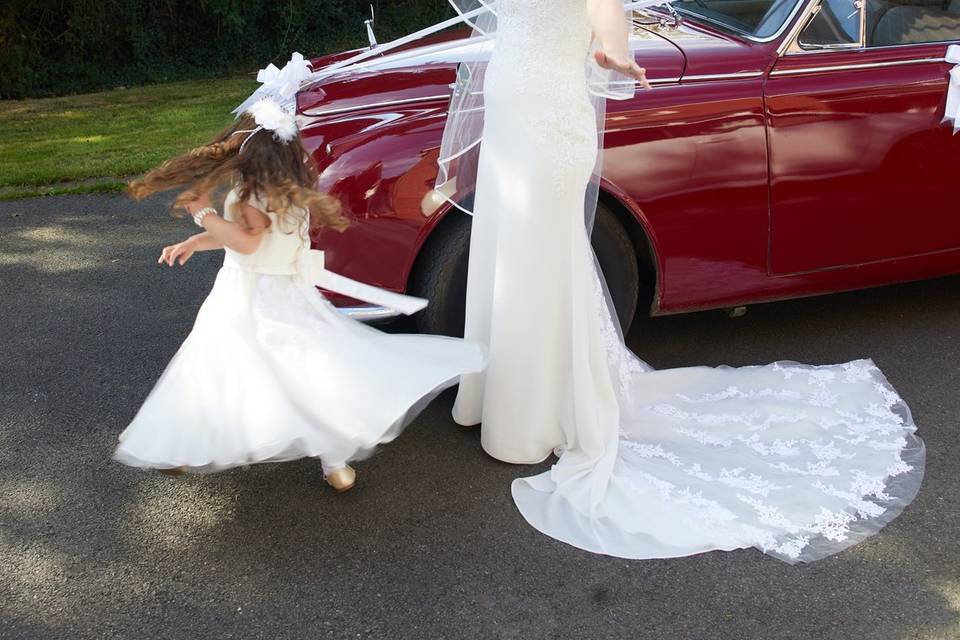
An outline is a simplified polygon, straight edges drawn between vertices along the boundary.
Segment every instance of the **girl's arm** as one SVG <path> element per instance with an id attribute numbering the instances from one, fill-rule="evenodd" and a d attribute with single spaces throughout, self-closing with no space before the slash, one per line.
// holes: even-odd
<path id="1" fill-rule="evenodd" d="M 636 62 L 628 47 L 629 25 L 620 0 L 587 0 L 589 14 L 594 35 L 602 47 L 595 52 L 595 59 L 600 66 L 623 73 L 638 80 L 643 88 L 650 88 L 643 69 Z"/>
<path id="2" fill-rule="evenodd" d="M 205 231 L 188 238 L 188 241 L 192 242 L 195 251 L 202 251 L 223 249 L 223 244 L 213 238 L 209 232 Z"/>
<path id="3" fill-rule="evenodd" d="M 264 213 L 247 203 L 242 203 L 239 208 L 239 212 L 242 223 L 229 221 L 217 215 L 206 215 L 203 219 L 203 226 L 209 236 L 211 242 L 219 244 L 239 253 L 246 254 L 253 253 L 259 247 L 263 232 L 270 226 L 270 220 Z M 208 195 L 205 194 L 184 206 L 191 215 L 204 208 L 212 206 Z"/>

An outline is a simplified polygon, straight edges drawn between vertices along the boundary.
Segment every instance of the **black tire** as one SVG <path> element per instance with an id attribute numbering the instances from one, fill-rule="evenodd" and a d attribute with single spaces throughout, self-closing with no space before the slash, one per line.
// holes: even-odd
<path id="1" fill-rule="evenodd" d="M 444 219 L 428 239 L 419 256 L 411 278 L 409 290 L 412 295 L 428 298 L 431 305 L 414 316 L 417 330 L 423 333 L 462 337 L 465 314 L 466 283 L 470 236 L 471 217 L 454 210 Z M 633 246 L 626 230 L 613 212 L 601 203 L 598 205 L 592 237 L 592 243 L 624 331 L 628 331 L 635 314 L 639 298 L 640 272 Z"/>
<path id="2" fill-rule="evenodd" d="M 636 253 L 628 232 L 614 213 L 602 203 L 598 203 L 591 241 L 624 334 L 628 332 L 635 316 L 640 295 L 641 277 Z"/>
<path id="3" fill-rule="evenodd" d="M 443 219 L 427 240 L 418 257 L 408 288 L 411 294 L 429 299 L 431 303 L 413 317 L 418 331 L 422 333 L 462 337 L 464 331 L 466 286 L 470 239 L 471 217 L 455 209 Z"/>

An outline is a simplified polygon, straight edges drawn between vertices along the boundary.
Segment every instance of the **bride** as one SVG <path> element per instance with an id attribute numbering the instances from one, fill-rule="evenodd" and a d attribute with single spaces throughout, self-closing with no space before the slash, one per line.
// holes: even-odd
<path id="1" fill-rule="evenodd" d="M 463 62 L 441 149 L 441 181 L 473 173 L 462 168 L 482 136 L 476 178 L 467 298 L 466 339 L 489 345 L 488 371 L 463 378 L 454 409 L 455 420 L 466 425 L 481 423 L 482 446 L 493 457 L 512 463 L 536 463 L 556 452 L 559 458 L 547 473 L 513 482 L 513 497 L 524 518 L 543 533 L 585 550 L 630 558 L 675 557 L 713 550 L 755 547 L 787 562 L 810 561 L 835 553 L 878 531 L 914 498 L 922 478 L 924 450 L 906 405 L 869 359 L 822 367 L 785 362 L 745 368 L 699 367 L 654 371 L 625 348 L 590 243 L 589 228 L 595 204 L 604 98 L 630 96 L 628 75 L 646 84 L 628 49 L 628 24 L 619 0 L 451 0 L 474 28 L 474 37 L 496 41 L 490 62 Z"/>

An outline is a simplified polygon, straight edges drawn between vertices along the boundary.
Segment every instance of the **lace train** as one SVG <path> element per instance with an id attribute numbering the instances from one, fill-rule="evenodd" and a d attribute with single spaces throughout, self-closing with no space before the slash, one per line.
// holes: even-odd
<path id="1" fill-rule="evenodd" d="M 786 361 L 754 367 L 696 367 L 654 371 L 626 348 L 603 297 L 600 281 L 594 270 L 593 301 L 619 412 L 618 439 L 595 451 L 563 451 L 557 464 L 546 474 L 514 482 L 513 493 L 522 514 L 539 530 L 583 549 L 628 558 L 674 557 L 718 549 L 755 548 L 789 563 L 817 560 L 842 550 L 875 533 L 902 512 L 920 490 L 926 453 L 908 408 L 874 363 L 866 358 L 837 365 L 815 366 Z"/>

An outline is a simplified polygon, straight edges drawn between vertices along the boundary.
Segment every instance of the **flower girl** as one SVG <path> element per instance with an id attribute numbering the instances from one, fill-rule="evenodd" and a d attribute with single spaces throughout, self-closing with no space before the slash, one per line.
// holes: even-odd
<path id="1" fill-rule="evenodd" d="M 392 440 L 437 392 L 456 383 L 462 374 L 482 370 L 484 357 L 479 347 L 449 337 L 385 334 L 341 315 L 316 289 L 316 284 L 409 313 L 424 306 L 425 301 L 369 287 L 328 272 L 322 266 L 322 253 L 309 248 L 309 229 L 321 225 L 341 230 L 348 226 L 335 199 L 314 190 L 317 174 L 300 141 L 294 116 L 271 97 L 254 100 L 232 126 L 210 143 L 172 159 L 130 184 L 130 195 L 139 199 L 160 191 L 185 187 L 173 206 L 184 208 L 205 231 L 164 249 L 158 261 L 169 266 L 186 263 L 195 251 L 225 249 L 225 260 L 189 334 L 131 424 L 123 431 L 114 458 L 125 464 L 173 473 L 214 471 L 254 463 L 319 457 L 328 483 L 341 492 L 353 487 L 356 473 L 347 463 L 369 454 L 376 445 Z M 210 195 L 221 186 L 231 186 L 220 212 L 213 208 Z"/>

